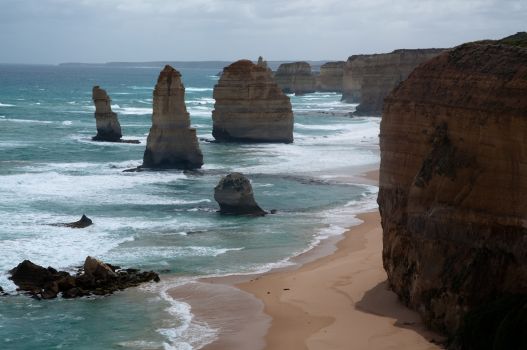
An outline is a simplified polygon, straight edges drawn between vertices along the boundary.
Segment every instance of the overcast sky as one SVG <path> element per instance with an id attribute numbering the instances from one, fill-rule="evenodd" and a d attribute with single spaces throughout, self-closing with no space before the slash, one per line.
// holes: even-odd
<path id="1" fill-rule="evenodd" d="M 468 41 L 499 38 L 527 29 L 527 0 L 297 0 L 0 0 L 0 62 L 29 63 L 187 60 L 233 60 L 241 58 L 255 59 L 259 54 L 270 60 L 311 59 L 346 59 L 350 54 L 385 52 L 401 48 L 449 47 Z"/>

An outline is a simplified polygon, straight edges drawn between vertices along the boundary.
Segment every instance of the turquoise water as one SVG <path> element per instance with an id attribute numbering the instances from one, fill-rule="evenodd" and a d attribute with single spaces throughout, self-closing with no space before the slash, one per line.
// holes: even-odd
<path id="1" fill-rule="evenodd" d="M 341 103 L 339 94 L 319 93 L 291 97 L 295 114 L 295 142 L 291 144 L 212 144 L 211 112 L 213 108 L 212 90 L 218 70 L 181 69 L 186 90 L 186 104 L 199 137 L 205 164 L 202 172 L 193 174 L 176 171 L 124 173 L 125 169 L 140 165 L 150 124 L 152 91 L 160 69 L 150 68 L 90 68 L 42 66 L 0 66 L 0 286 L 14 294 L 15 287 L 7 278 L 7 272 L 25 258 L 42 265 L 71 270 L 82 263 L 87 254 L 114 264 L 158 271 L 165 282 L 123 292 L 110 297 L 38 302 L 25 296 L 0 297 L 0 349 L 72 349 L 150 348 L 193 349 L 212 339 L 217 331 L 194 321 L 188 305 L 168 298 L 165 292 L 171 286 L 199 276 L 261 271 L 288 263 L 288 258 L 309 248 L 325 237 L 341 233 L 353 220 L 353 211 L 372 204 L 376 189 L 339 180 L 353 168 L 378 162 L 377 141 L 380 120 L 373 118 L 348 118 L 353 106 Z M 212 191 L 221 176 L 231 171 L 240 171 L 250 176 L 257 201 L 266 209 L 277 209 L 277 214 L 259 218 L 219 216 Z M 90 89 L 95 84 L 107 90 L 121 122 L 124 138 L 141 140 L 141 144 L 94 143 L 89 140 L 96 133 Z M 81 230 L 53 227 L 49 223 L 76 221 L 84 213 L 94 220 L 94 226 Z"/>

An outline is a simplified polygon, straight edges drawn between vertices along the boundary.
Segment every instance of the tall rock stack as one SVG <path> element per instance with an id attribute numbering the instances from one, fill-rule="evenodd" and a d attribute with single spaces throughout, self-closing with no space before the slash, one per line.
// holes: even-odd
<path id="1" fill-rule="evenodd" d="M 111 100 L 106 91 L 98 86 L 94 86 L 92 90 L 92 99 L 95 105 L 95 114 L 94 114 L 96 121 L 97 135 L 92 138 L 92 140 L 97 141 L 120 142 L 122 135 L 120 124 L 117 117 L 117 114 L 112 111 L 111 106 Z"/>
<path id="2" fill-rule="evenodd" d="M 342 61 L 336 61 L 334 62 L 328 62 L 324 64 L 320 67 L 320 73 L 317 78 L 316 87 L 316 91 L 331 92 L 342 92 L 343 73 L 346 62 Z"/>
<path id="3" fill-rule="evenodd" d="M 458 334 L 457 346 L 469 349 L 491 349 L 523 348 L 504 345 L 516 336 L 514 329 L 524 333 L 527 320 L 527 100 L 527 34 L 523 33 L 497 42 L 480 42 L 465 44 L 443 53 L 417 68 L 386 100 L 381 123 L 380 140 L 381 155 L 379 203 L 383 230 L 383 261 L 391 287 L 405 303 L 420 312 L 427 324 L 450 335 Z"/>
<path id="4" fill-rule="evenodd" d="M 444 49 L 419 49 L 413 50 L 401 49 L 385 54 L 363 55 L 355 55 L 349 57 L 344 68 L 343 79 L 343 93 L 342 100 L 349 103 L 359 103 L 355 113 L 357 115 L 381 115 L 384 98 L 418 66 L 441 53 Z"/>
<path id="5" fill-rule="evenodd" d="M 213 135 L 217 141 L 258 142 L 280 142 L 289 143 L 293 141 L 293 116 L 291 104 L 289 99 L 275 82 L 269 69 L 262 64 L 255 64 L 248 60 L 240 60 L 225 68 L 217 84 L 214 88 L 213 96 L 216 101 L 215 108 L 212 113 L 213 125 Z"/>
<path id="6" fill-rule="evenodd" d="M 312 72 L 311 67 L 308 62 L 300 61 L 302 62 L 285 63 L 280 65 L 275 74 L 275 80 L 285 93 L 293 93 L 297 95 L 314 92 L 316 88 L 316 79 Z"/>
<path id="7" fill-rule="evenodd" d="M 142 168 L 160 168 L 193 169 L 200 168 L 203 164 L 203 157 L 198 142 L 195 129 L 190 128 L 190 118 L 186 108 L 184 99 L 185 89 L 181 81 L 181 74 L 171 66 L 166 65 L 160 74 L 153 95 L 153 106 L 152 125 L 147 140 L 147 146 L 144 154 Z"/>

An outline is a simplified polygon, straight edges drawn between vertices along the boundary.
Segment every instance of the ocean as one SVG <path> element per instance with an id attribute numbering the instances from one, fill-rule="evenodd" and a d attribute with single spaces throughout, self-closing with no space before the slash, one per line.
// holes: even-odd
<path id="1" fill-rule="evenodd" d="M 12 295 L 0 298 L 0 349 L 197 349 L 215 338 L 219 331 L 194 318 L 189 304 L 169 298 L 166 290 L 200 277 L 259 272 L 291 264 L 290 258 L 313 247 L 325 238 L 343 233 L 345 228 L 357 223 L 353 214 L 375 206 L 377 187 L 357 184 L 345 177 L 354 171 L 379 163 L 378 136 L 380 119 L 373 117 L 352 118 L 348 115 L 356 106 L 340 102 L 340 93 L 315 93 L 291 97 L 295 117 L 294 144 L 213 144 L 211 113 L 214 106 L 212 91 L 217 79 L 217 69 L 193 68 L 181 69 L 192 126 L 196 128 L 205 164 L 200 172 L 164 171 L 122 172 L 141 164 L 151 120 L 153 90 L 160 68 L 136 67 L 101 67 L 0 65 L 0 286 Z M 82 264 L 87 254 L 116 265 L 152 270 L 160 273 L 162 282 L 131 289 L 109 296 L 67 300 L 61 299 L 38 301 L 16 292 L 7 272 L 26 258 L 40 265 L 73 271 Z M 251 179 L 257 202 L 266 210 L 277 209 L 277 214 L 257 218 L 220 216 L 212 194 L 221 176 L 233 171 L 243 172 Z M 118 114 L 125 139 L 139 139 L 141 144 L 93 142 L 89 139 L 96 134 L 91 88 L 99 84 L 111 96 L 113 110 Z M 77 221 L 84 213 L 95 223 L 84 230 L 48 226 L 53 223 Z"/>

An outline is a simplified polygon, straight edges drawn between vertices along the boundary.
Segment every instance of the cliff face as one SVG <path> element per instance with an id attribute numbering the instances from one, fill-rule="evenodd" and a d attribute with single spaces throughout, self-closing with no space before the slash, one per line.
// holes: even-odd
<path id="1" fill-rule="evenodd" d="M 383 261 L 391 287 L 407 305 L 419 311 L 429 325 L 450 335 L 460 330 L 469 329 L 476 318 L 480 321 L 491 315 L 489 324 L 477 326 L 471 340 L 460 345 L 465 348 L 486 348 L 477 345 L 503 324 L 494 312 L 502 312 L 508 317 L 522 308 L 481 310 L 489 305 L 504 305 L 501 301 L 509 295 L 527 296 L 527 141 L 527 48 L 502 45 L 498 43 L 468 43 L 441 54 L 415 69 L 409 77 L 386 98 L 381 125 L 380 140 L 381 155 L 379 203 L 383 229 Z M 464 318 L 468 311 L 471 319 Z"/>
<path id="2" fill-rule="evenodd" d="M 92 90 L 92 99 L 96 109 L 94 114 L 96 121 L 97 135 L 92 138 L 95 141 L 100 141 L 119 142 L 122 136 L 121 128 L 116 113 L 113 112 L 111 108 L 111 100 L 106 91 L 98 86 L 94 86 Z"/>
<path id="3" fill-rule="evenodd" d="M 364 55 L 355 55 L 349 57 L 344 68 L 343 79 L 343 93 L 342 100 L 349 103 L 359 103 L 355 113 L 357 115 L 381 115 L 384 98 L 420 64 L 436 56 L 444 50 L 440 49 L 425 49 L 409 50 L 403 49 L 384 54 Z"/>
<path id="4" fill-rule="evenodd" d="M 152 125 L 147 140 L 147 144 L 143 160 L 143 167 L 150 168 L 162 168 L 193 169 L 202 167 L 203 158 L 196 135 L 196 130 L 190 127 L 190 121 L 189 114 L 186 109 L 184 98 L 185 89 L 181 81 L 181 75 L 177 70 L 167 65 L 160 74 L 153 95 L 153 106 Z"/>
<path id="5" fill-rule="evenodd" d="M 222 75 L 214 88 L 213 95 L 215 101 L 215 108 L 212 113 L 213 125 L 213 135 L 217 141 L 268 142 L 283 142 L 288 143 L 293 141 L 293 115 L 290 101 L 273 79 L 271 71 L 263 64 L 257 65 L 248 60 L 240 60 L 224 68 Z"/>
<path id="6" fill-rule="evenodd" d="M 316 81 L 314 76 L 312 73 L 310 64 L 302 61 L 302 62 L 285 63 L 280 65 L 275 74 L 275 79 L 277 83 L 285 93 L 294 93 L 297 95 L 314 92 L 316 87 Z"/>
<path id="7" fill-rule="evenodd" d="M 326 92 L 342 92 L 343 74 L 344 67 L 347 62 L 341 61 L 334 62 L 328 62 L 324 64 L 320 67 L 320 73 L 317 78 L 316 85 L 316 90 Z"/>

